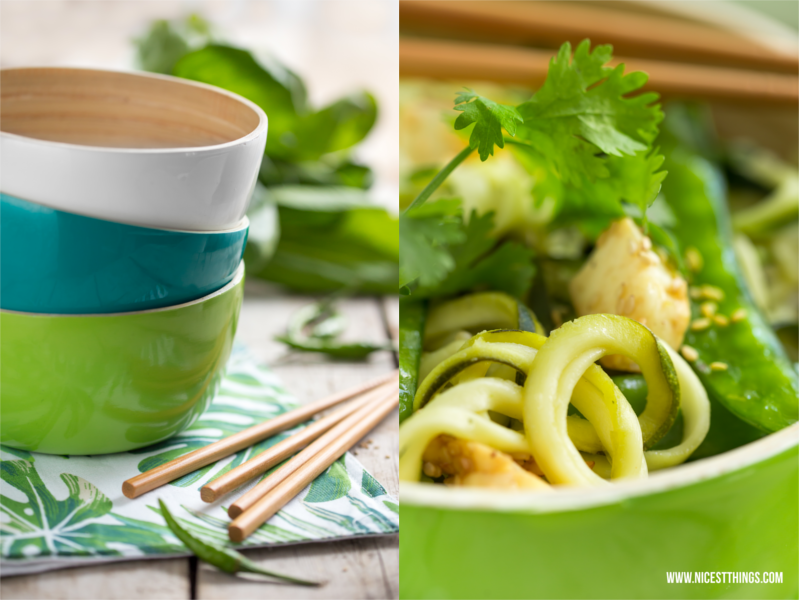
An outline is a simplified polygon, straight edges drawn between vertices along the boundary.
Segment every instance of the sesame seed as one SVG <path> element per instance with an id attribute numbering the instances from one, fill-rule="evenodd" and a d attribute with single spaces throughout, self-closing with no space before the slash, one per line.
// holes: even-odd
<path id="1" fill-rule="evenodd" d="M 718 314 L 713 317 L 714 322 L 719 326 L 723 327 L 728 325 L 729 324 L 729 320 L 726 316 L 719 314 Z"/>
<path id="2" fill-rule="evenodd" d="M 716 313 L 718 307 L 716 303 L 708 301 L 703 303 L 700 307 L 700 310 L 703 316 L 710 318 L 713 317 Z"/>
<path id="3" fill-rule="evenodd" d="M 730 318 L 733 323 L 738 322 L 744 320 L 747 316 L 747 312 L 745 308 L 740 308 L 733 312 Z"/>
<path id="4" fill-rule="evenodd" d="M 709 366 L 712 371 L 725 371 L 728 369 L 728 365 L 726 363 L 720 362 L 712 362 Z"/>
<path id="5" fill-rule="evenodd" d="M 691 329 L 695 331 L 703 330 L 709 328 L 711 324 L 710 320 L 706 318 L 695 319 L 691 324 Z"/>
<path id="6" fill-rule="evenodd" d="M 683 357 L 690 362 L 695 361 L 699 355 L 696 349 L 688 345 L 683 345 L 680 351 Z"/>
<path id="7" fill-rule="evenodd" d="M 719 288 L 715 286 L 709 285 L 704 285 L 701 289 L 702 297 L 709 300 L 713 300 L 720 303 L 724 298 L 724 292 Z"/>
<path id="8" fill-rule="evenodd" d="M 685 258 L 686 264 L 689 269 L 694 272 L 698 272 L 702 269 L 703 265 L 703 257 L 695 247 L 688 247 L 685 252 Z"/>
<path id="9" fill-rule="evenodd" d="M 690 287 L 689 292 L 690 297 L 695 300 L 701 299 L 702 297 L 702 289 L 697 287 Z"/>
<path id="10" fill-rule="evenodd" d="M 649 250 L 652 248 L 652 244 L 651 240 L 647 237 L 643 237 L 641 245 L 644 250 Z"/>

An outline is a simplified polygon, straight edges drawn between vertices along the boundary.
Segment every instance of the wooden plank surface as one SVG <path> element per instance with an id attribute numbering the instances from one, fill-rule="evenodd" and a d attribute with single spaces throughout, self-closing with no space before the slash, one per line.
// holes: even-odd
<path id="1" fill-rule="evenodd" d="M 67 569 L 34 575 L 3 578 L 0 582 L 0 596 L 5 600 L 35 599 L 39 600 L 60 599 L 64 600 L 79 599 L 125 600 L 132 599 L 172 600 L 190 598 L 189 558 L 114 563 L 105 565 Z"/>
<path id="2" fill-rule="evenodd" d="M 203 563 L 193 569 L 190 559 L 175 559 L 136 561 L 58 571 L 36 575 L 0 579 L 0 596 L 4 600 L 90 598 L 114 599 L 231 598 L 261 597 L 304 598 L 397 598 L 399 577 L 398 535 L 383 538 L 354 540 L 247 551 L 247 556 L 266 567 L 328 582 L 321 589 L 249 582 L 228 576 Z M 251 278 L 247 283 L 237 337 L 250 348 L 260 361 L 270 364 L 288 390 L 298 401 L 306 403 L 389 371 L 396 366 L 396 355 L 389 351 L 374 353 L 368 361 L 353 363 L 332 360 L 322 355 L 288 353 L 283 345 L 273 340 L 274 336 L 283 332 L 288 318 L 299 308 L 314 300 L 308 297 L 287 295 L 278 288 Z M 352 450 L 355 455 L 392 495 L 398 496 L 398 418 L 396 410 Z M 388 343 L 387 329 L 396 331 L 395 302 L 367 297 L 344 300 L 339 306 L 349 320 L 347 338 Z"/>

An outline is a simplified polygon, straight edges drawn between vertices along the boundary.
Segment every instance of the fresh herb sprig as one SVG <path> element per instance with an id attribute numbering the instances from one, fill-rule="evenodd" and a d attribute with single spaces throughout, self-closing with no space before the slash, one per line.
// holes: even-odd
<path id="1" fill-rule="evenodd" d="M 406 209 L 400 219 L 401 252 L 400 285 L 402 293 L 414 293 L 418 289 L 435 289 L 449 279 L 459 279 L 474 269 L 475 262 L 456 261 L 454 249 L 470 243 L 466 238 L 466 224 L 451 201 L 438 208 L 424 205 L 454 169 L 476 149 L 483 162 L 494 154 L 495 147 L 504 148 L 506 143 L 511 143 L 525 165 L 537 169 L 558 193 L 557 218 L 577 214 L 588 216 L 623 216 L 627 205 L 635 206 L 646 228 L 646 210 L 656 198 L 666 173 L 659 170 L 664 159 L 652 145 L 663 115 L 657 102 L 658 95 L 651 92 L 634 95 L 647 81 L 647 75 L 638 71 L 624 75 L 624 66 L 608 67 L 613 48 L 605 44 L 590 51 L 590 42 L 585 39 L 572 53 L 571 44 L 565 43 L 550 63 L 546 81 L 531 99 L 515 107 L 497 103 L 472 91 L 460 92 L 455 99 L 455 109 L 462 113 L 455 122 L 456 130 L 473 126 L 468 146 L 444 168 Z M 503 265 L 523 259 L 519 249 L 504 249 L 508 256 Z M 490 284 L 471 275 L 472 285 Z M 431 220 L 436 213 L 441 217 L 437 226 Z M 495 253 L 506 246 L 495 242 Z M 485 273 L 496 280 L 497 273 L 492 270 Z"/>
<path id="2" fill-rule="evenodd" d="M 286 334 L 274 338 L 296 350 L 307 352 L 316 352 L 323 353 L 335 358 L 347 360 L 358 360 L 366 358 L 372 352 L 391 349 L 389 345 L 366 342 L 345 342 L 338 339 L 345 330 L 347 325 L 346 317 L 337 310 L 335 303 L 340 293 L 300 308 L 289 319 Z"/>
<path id="3" fill-rule="evenodd" d="M 249 573 L 266 577 L 270 579 L 303 586 L 320 586 L 320 583 L 301 579 L 285 575 L 264 569 L 232 548 L 221 546 L 192 534 L 180 525 L 170 512 L 163 501 L 159 499 L 160 511 L 167 525 L 174 535 L 193 553 L 199 558 L 224 572 L 234 575 L 241 573 Z"/>

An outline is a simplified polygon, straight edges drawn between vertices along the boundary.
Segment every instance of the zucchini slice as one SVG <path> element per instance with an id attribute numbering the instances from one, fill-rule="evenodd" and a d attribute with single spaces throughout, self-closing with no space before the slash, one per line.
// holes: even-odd
<path id="1" fill-rule="evenodd" d="M 431 308 L 424 336 L 425 344 L 429 344 L 439 337 L 456 330 L 469 330 L 475 332 L 481 330 L 503 328 L 526 331 L 534 331 L 543 335 L 543 328 L 528 308 L 509 295 L 499 292 L 481 292 L 471 294 L 448 301 Z"/>
<path id="2" fill-rule="evenodd" d="M 533 348 L 516 343 L 494 342 L 476 336 L 464 344 L 462 349 L 437 365 L 424 380 L 418 388 L 414 401 L 413 410 L 417 411 L 428 403 L 433 397 L 440 390 L 456 376 L 467 369 L 484 362 L 493 362 L 507 365 L 526 375 L 530 370 L 537 351 Z"/>
<path id="3" fill-rule="evenodd" d="M 646 472 L 646 465 L 636 466 L 633 451 L 653 446 L 671 427 L 679 409 L 680 389 L 678 378 L 668 350 L 646 327 L 632 320 L 614 315 L 587 315 L 564 325 L 553 332 L 539 352 L 525 384 L 524 422 L 534 457 L 551 482 L 579 485 L 602 485 L 604 481 L 588 468 L 577 450 L 568 438 L 566 416 L 569 403 L 573 403 L 592 424 L 606 449 L 609 442 L 614 444 L 616 452 L 610 454 L 614 477 L 620 476 L 618 458 L 623 455 L 625 476 L 636 476 L 635 469 Z M 608 354 L 622 354 L 639 364 L 648 386 L 647 405 L 638 419 L 640 427 L 630 427 L 630 415 L 636 417 L 629 404 L 607 375 L 593 363 Z M 597 402 L 585 402 L 585 393 L 577 393 L 581 380 L 596 387 L 608 404 L 601 408 Z"/>
<path id="4" fill-rule="evenodd" d="M 683 436 L 680 444 L 671 448 L 660 450 L 650 450 L 646 452 L 645 456 L 649 470 L 656 470 L 674 466 L 683 462 L 695 451 L 705 438 L 709 430 L 710 424 L 710 402 L 706 391 L 695 372 L 678 353 L 664 344 L 675 367 L 681 391 L 682 410 L 684 422 Z"/>

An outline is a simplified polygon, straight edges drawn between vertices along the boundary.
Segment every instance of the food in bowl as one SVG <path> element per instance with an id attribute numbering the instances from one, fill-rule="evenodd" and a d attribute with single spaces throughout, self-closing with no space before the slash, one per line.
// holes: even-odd
<path id="1" fill-rule="evenodd" d="M 657 135 L 663 116 L 654 93 L 631 95 L 647 78 L 604 66 L 611 53 L 604 45 L 591 51 L 586 40 L 573 53 L 566 43 L 552 62 L 548 79 L 532 98 L 515 106 L 503 105 L 470 91 L 457 94 L 455 130 L 472 126 L 469 143 L 415 198 L 403 217 L 403 281 L 415 336 L 406 346 L 405 420 L 401 427 L 401 480 L 514 489 L 566 485 L 603 486 L 614 480 L 646 478 L 649 473 L 740 445 L 752 431 L 775 432 L 797 422 L 797 373 L 751 299 L 733 256 L 722 181 L 707 159 L 681 141 L 677 132 L 698 126 L 685 115 L 669 115 L 664 133 Z M 475 149 L 483 162 L 506 144 L 513 148 L 533 190 L 527 207 L 508 209 L 534 216 L 518 219 L 503 218 L 502 189 L 489 191 L 491 211 L 472 210 L 459 231 L 457 200 L 424 201 Z M 724 431 L 713 431 L 714 413 L 724 411 L 740 421 L 744 436 L 723 446 Z M 538 253 L 539 282 L 532 291 L 531 253 L 516 241 L 524 238 Z M 495 233 L 493 212 L 504 231 Z"/>

